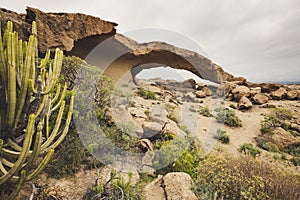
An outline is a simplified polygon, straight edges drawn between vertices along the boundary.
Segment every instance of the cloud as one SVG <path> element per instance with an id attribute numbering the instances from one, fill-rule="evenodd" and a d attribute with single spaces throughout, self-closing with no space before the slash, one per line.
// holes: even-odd
<path id="1" fill-rule="evenodd" d="M 220 65 L 226 70 L 236 75 L 244 76 L 253 81 L 272 81 L 277 80 L 282 81 L 288 79 L 300 81 L 300 29 L 299 25 L 300 13 L 300 1 L 296 0 L 286 0 L 282 1 L 266 0 L 228 0 L 224 1 L 216 0 L 191 0 L 187 1 L 179 0 L 166 1 L 156 0 L 149 1 L 131 0 L 110 0 L 84 1 L 80 0 L 66 1 L 57 0 L 47 1 L 38 1 L 34 0 L 24 1 L 11 0 L 0 2 L 2 7 L 20 12 L 24 12 L 26 5 L 38 8 L 45 11 L 58 12 L 79 12 L 97 16 L 101 18 L 119 23 L 118 31 L 122 33 L 136 29 L 147 28 L 162 28 L 172 30 L 187 36 L 198 43 L 201 47 L 205 49 L 211 59 Z"/>

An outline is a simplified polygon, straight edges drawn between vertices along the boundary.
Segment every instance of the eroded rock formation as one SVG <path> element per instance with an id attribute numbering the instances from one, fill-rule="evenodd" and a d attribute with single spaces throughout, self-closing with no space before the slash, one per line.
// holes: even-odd
<path id="1" fill-rule="evenodd" d="M 104 68 L 106 74 L 110 76 L 114 81 L 118 81 L 124 74 L 130 71 L 133 77 L 143 69 L 161 66 L 169 66 L 173 68 L 187 70 L 195 74 L 204 79 L 219 83 L 223 81 L 232 81 L 237 79 L 234 76 L 226 72 L 220 67 L 207 58 L 195 52 L 179 48 L 163 42 L 152 42 L 144 44 L 140 44 L 133 40 L 122 35 L 116 33 L 116 23 L 108 22 L 92 16 L 76 13 L 46 13 L 34 8 L 27 7 L 26 14 L 19 14 L 5 9 L 1 9 L 2 31 L 8 19 L 13 21 L 15 30 L 19 33 L 20 38 L 25 39 L 29 36 L 31 29 L 31 22 L 36 20 L 38 29 L 39 49 L 40 53 L 44 53 L 48 49 L 53 50 L 57 47 L 65 51 L 65 54 L 78 56 L 97 66 Z"/>

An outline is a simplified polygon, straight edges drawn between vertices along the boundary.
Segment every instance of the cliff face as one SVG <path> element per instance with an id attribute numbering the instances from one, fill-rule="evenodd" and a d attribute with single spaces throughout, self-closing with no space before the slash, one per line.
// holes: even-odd
<path id="1" fill-rule="evenodd" d="M 64 50 L 65 54 L 78 56 L 84 59 L 88 57 L 87 61 L 104 68 L 106 74 L 112 77 L 116 82 L 122 75 L 130 70 L 133 77 L 143 69 L 161 66 L 169 66 L 173 68 L 187 70 L 197 75 L 202 78 L 215 82 L 230 81 L 235 80 L 234 76 L 226 72 L 219 66 L 200 54 L 165 43 L 161 42 L 153 42 L 144 44 L 140 44 L 131 39 L 116 33 L 116 23 L 108 22 L 92 16 L 76 13 L 46 13 L 34 8 L 27 7 L 26 14 L 18 14 L 14 12 L 3 9 L 1 9 L 1 28 L 3 32 L 7 20 L 11 20 L 14 24 L 14 29 L 19 33 L 19 37 L 26 40 L 31 32 L 31 22 L 36 21 L 38 30 L 39 52 L 43 53 L 48 49 L 54 51 L 56 47 Z"/>

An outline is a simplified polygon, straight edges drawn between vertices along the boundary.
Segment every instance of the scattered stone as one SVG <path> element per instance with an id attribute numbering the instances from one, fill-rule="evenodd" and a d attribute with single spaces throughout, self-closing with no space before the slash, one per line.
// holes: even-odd
<path id="1" fill-rule="evenodd" d="M 298 99 L 298 97 L 300 94 L 299 90 L 290 90 L 292 91 L 288 91 L 287 94 L 287 99 L 292 100 Z"/>
<path id="2" fill-rule="evenodd" d="M 188 88 L 196 89 L 196 85 L 197 85 L 195 80 L 193 79 L 188 79 L 184 81 L 183 80 L 182 85 L 183 87 Z"/>
<path id="3" fill-rule="evenodd" d="M 129 107 L 128 110 L 132 116 L 138 118 L 142 118 L 146 119 L 148 118 L 146 114 L 145 115 L 145 110 L 139 107 Z"/>
<path id="4" fill-rule="evenodd" d="M 253 97 L 258 94 L 261 93 L 261 88 L 259 87 L 254 87 L 256 88 L 251 88 L 250 91 L 250 97 Z"/>
<path id="5" fill-rule="evenodd" d="M 238 102 L 243 96 L 247 96 L 246 97 L 249 95 L 250 91 L 250 89 L 248 87 L 244 86 L 239 86 L 239 85 L 235 87 L 232 91 L 233 96 L 234 100 Z"/>
<path id="6" fill-rule="evenodd" d="M 276 108 L 276 105 L 267 103 L 262 105 L 261 104 L 260 108 Z"/>
<path id="7" fill-rule="evenodd" d="M 139 142 L 139 144 L 141 148 L 146 150 L 147 151 L 153 151 L 154 148 L 152 142 L 148 139 L 141 139 Z"/>
<path id="8" fill-rule="evenodd" d="M 165 175 L 163 179 L 163 185 L 165 190 L 166 198 L 166 199 L 171 200 L 197 200 L 196 196 L 191 189 L 193 181 L 189 175 L 183 172 L 173 172 Z"/>
<path id="9" fill-rule="evenodd" d="M 196 91 L 195 94 L 197 98 L 205 98 L 206 96 L 206 92 L 201 90 L 200 91 Z"/>
<path id="10" fill-rule="evenodd" d="M 272 99 L 277 100 L 281 100 L 286 96 L 287 92 L 284 88 L 280 87 L 282 88 L 280 88 L 277 90 L 271 93 Z"/>
<path id="11" fill-rule="evenodd" d="M 196 90 L 204 90 L 202 89 L 207 88 L 207 84 L 201 83 L 200 82 L 196 84 Z"/>
<path id="12" fill-rule="evenodd" d="M 189 102 L 196 102 L 196 98 L 195 94 L 192 93 L 194 92 L 189 92 L 184 95 L 184 99 Z"/>
<path id="13" fill-rule="evenodd" d="M 147 176 L 154 177 L 156 176 L 156 170 L 150 166 L 145 165 L 142 167 L 142 171 L 145 173 L 146 173 Z"/>
<path id="14" fill-rule="evenodd" d="M 166 200 L 165 193 L 165 192 L 162 186 L 162 182 L 163 176 L 161 175 L 159 175 L 158 178 L 147 185 L 143 188 L 143 192 L 145 199 L 146 200 Z"/>
<path id="15" fill-rule="evenodd" d="M 142 159 L 142 165 L 151 166 L 152 166 L 153 163 L 152 162 L 155 155 L 156 154 L 152 151 L 147 151 L 149 152 L 146 152 Z"/>
<path id="16" fill-rule="evenodd" d="M 177 136 L 180 137 L 184 138 L 186 137 L 186 133 L 180 129 L 177 125 L 177 123 L 171 120 L 169 120 L 165 125 L 162 132 L 164 135 L 168 135 L 172 134 Z"/>
<path id="17" fill-rule="evenodd" d="M 253 106 L 251 102 L 247 97 L 243 96 L 240 100 L 238 104 L 238 108 L 239 110 L 243 110 L 252 108 L 252 106 Z"/>
<path id="18" fill-rule="evenodd" d="M 267 103 L 269 101 L 269 97 L 266 95 L 259 93 L 257 94 L 253 97 L 253 99 L 255 102 L 256 103 L 260 105 L 263 104 Z"/>
<path id="19" fill-rule="evenodd" d="M 261 87 L 261 92 L 265 93 L 269 93 L 273 92 L 277 90 L 281 87 L 283 86 L 283 85 L 275 83 L 262 83 L 258 85 L 260 86 L 258 87 Z"/>
<path id="20" fill-rule="evenodd" d="M 164 108 L 163 106 L 159 105 L 154 105 L 156 106 L 152 106 L 149 111 L 150 111 L 149 116 L 150 121 L 155 122 L 157 122 L 161 124 L 165 124 L 168 119 L 168 113 Z"/>
<path id="21" fill-rule="evenodd" d="M 144 131 L 143 134 L 143 138 L 151 138 L 157 136 L 161 131 L 163 127 L 163 125 L 157 122 L 144 122 L 143 126 L 142 126 Z"/>

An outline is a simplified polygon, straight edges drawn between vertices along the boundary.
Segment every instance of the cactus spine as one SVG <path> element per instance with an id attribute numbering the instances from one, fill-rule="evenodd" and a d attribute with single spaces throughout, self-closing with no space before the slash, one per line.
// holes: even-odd
<path id="1" fill-rule="evenodd" d="M 12 199 L 17 195 L 23 183 L 37 176 L 49 162 L 54 152 L 54 149 L 62 142 L 68 131 L 73 109 L 73 95 L 68 102 L 68 106 L 65 99 L 66 83 L 62 90 L 61 83 L 58 83 L 62 64 L 63 54 L 62 50 L 56 49 L 54 59 L 51 65 L 49 65 L 50 51 L 47 51 L 43 59 L 38 66 L 37 49 L 37 30 L 35 21 L 32 24 L 32 34 L 29 38 L 28 43 L 18 39 L 18 34 L 13 31 L 13 23 L 8 21 L 6 30 L 3 35 L 0 30 L 0 103 L 5 101 L 5 104 L 0 106 L 0 186 L 10 182 L 18 183 L 14 191 L 7 198 Z M 51 115 L 56 112 L 57 114 L 55 124 L 53 128 L 48 126 Z M 33 170 L 31 166 L 36 165 L 37 158 L 43 155 L 45 155 L 42 161 Z M 62 128 L 62 124 L 63 113 L 68 109 L 64 126 Z"/>

